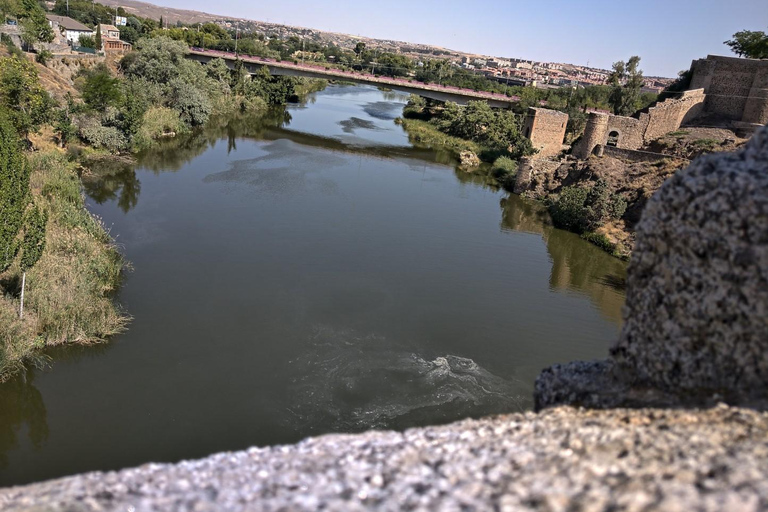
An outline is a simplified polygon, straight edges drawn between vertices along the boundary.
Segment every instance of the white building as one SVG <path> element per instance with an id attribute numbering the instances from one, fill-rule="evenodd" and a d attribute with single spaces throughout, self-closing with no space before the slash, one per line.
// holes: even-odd
<path id="1" fill-rule="evenodd" d="M 73 44 L 77 45 L 81 36 L 89 36 L 93 37 L 95 34 L 94 30 L 71 18 L 64 16 L 60 16 L 51 14 L 47 14 L 46 17 L 48 20 L 49 24 L 54 30 L 58 30 L 65 39 Z"/>

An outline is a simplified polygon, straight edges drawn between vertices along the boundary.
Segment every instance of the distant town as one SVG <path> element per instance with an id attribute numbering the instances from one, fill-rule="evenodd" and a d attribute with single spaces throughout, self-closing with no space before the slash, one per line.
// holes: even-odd
<path id="1" fill-rule="evenodd" d="M 127 13 L 156 19 L 161 16 L 169 25 L 213 22 L 227 30 L 238 29 L 244 33 L 256 33 L 264 36 L 265 40 L 275 37 L 282 39 L 294 37 L 323 44 L 333 44 L 345 50 L 353 50 L 357 42 L 365 42 L 367 49 L 398 53 L 419 61 L 431 58 L 440 58 L 449 60 L 456 66 L 508 85 L 531 86 L 542 88 L 570 86 L 582 86 L 603 85 L 607 83 L 610 70 L 574 64 L 537 61 L 518 57 L 504 57 L 473 54 L 431 45 L 365 37 L 357 35 L 344 34 L 255 20 L 231 18 L 193 11 L 162 7 L 133 0 L 104 0 L 104 4 L 117 8 L 122 7 Z M 651 76 L 644 78 L 643 92 L 658 94 L 675 79 Z"/>

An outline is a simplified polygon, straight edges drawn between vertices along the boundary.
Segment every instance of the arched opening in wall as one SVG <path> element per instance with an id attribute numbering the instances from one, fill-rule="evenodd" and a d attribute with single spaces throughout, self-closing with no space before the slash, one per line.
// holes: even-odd
<path id="1" fill-rule="evenodd" d="M 619 137 L 619 132 L 614 130 L 615 131 L 611 131 L 608 135 L 608 138 L 606 144 L 608 146 L 612 146 L 616 147 L 618 143 Z"/>

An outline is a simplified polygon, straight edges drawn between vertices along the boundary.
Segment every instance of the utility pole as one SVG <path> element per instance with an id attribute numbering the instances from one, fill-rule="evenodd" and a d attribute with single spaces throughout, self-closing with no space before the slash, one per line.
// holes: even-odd
<path id="1" fill-rule="evenodd" d="M 238 45 L 239 26 L 239 22 L 240 21 L 236 22 L 236 29 L 235 48 L 235 55 L 237 59 L 237 55 L 238 49 L 237 51 Z"/>

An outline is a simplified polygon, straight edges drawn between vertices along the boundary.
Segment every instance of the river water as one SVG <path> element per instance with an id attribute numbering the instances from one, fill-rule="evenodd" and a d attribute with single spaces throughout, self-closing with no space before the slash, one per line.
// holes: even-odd
<path id="1" fill-rule="evenodd" d="M 31 370 L 0 387 L 0 485 L 24 483 L 90 470 L 114 469 L 154 461 L 172 461 L 258 445 L 294 442 L 309 435 L 377 428 L 399 428 L 530 408 L 534 378 L 543 367 L 557 362 L 604 357 L 619 328 L 626 265 L 571 234 L 551 227 L 542 208 L 487 185 L 482 177 L 460 171 L 448 153 L 413 146 L 395 120 L 407 99 L 404 95 L 361 86 L 331 86 L 302 105 L 292 105 L 261 120 L 231 119 L 141 156 L 136 166 L 112 165 L 86 184 L 89 206 L 110 228 L 132 266 L 118 299 L 134 318 L 127 332 L 100 346 L 63 348 L 49 352 L 53 362 L 47 370 Z"/>

